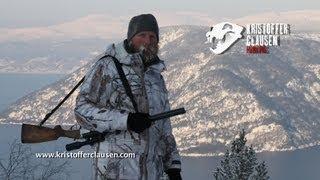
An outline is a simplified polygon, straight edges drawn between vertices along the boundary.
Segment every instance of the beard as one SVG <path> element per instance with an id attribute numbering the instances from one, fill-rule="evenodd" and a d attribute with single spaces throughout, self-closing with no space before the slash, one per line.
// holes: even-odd
<path id="1" fill-rule="evenodd" d="M 143 58 L 145 62 L 146 63 L 150 63 L 154 57 L 155 58 L 157 56 L 159 49 L 158 43 L 154 43 L 156 44 L 152 44 L 147 47 L 146 47 L 142 45 L 140 46 L 138 52 L 139 50 L 139 53 L 145 58 Z"/>

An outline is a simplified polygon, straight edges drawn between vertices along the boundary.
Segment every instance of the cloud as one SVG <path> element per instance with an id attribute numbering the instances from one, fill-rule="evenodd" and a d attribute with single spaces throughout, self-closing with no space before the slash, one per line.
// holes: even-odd
<path id="1" fill-rule="evenodd" d="M 287 23 L 291 25 L 291 30 L 292 32 L 297 31 L 320 31 L 320 11 L 316 10 L 301 10 L 299 11 L 277 12 L 272 12 L 253 15 L 247 16 L 232 20 L 234 22 L 239 24 L 258 23 L 268 22 L 273 23 Z"/>
<path id="2" fill-rule="evenodd" d="M 70 39 L 91 38 L 114 39 L 124 38 L 126 34 L 128 22 L 133 15 L 129 15 L 117 16 L 109 14 L 94 14 L 76 19 L 75 20 L 59 24 L 45 27 L 19 28 L 0 28 L 0 42 L 13 41 L 25 41 L 39 39 L 55 40 L 56 41 Z M 305 10 L 301 11 L 294 11 L 275 13 L 276 12 L 265 13 L 242 17 L 237 19 L 217 18 L 211 16 L 205 13 L 188 11 L 172 12 L 158 11 L 152 12 L 157 18 L 160 26 L 180 25 L 184 24 L 209 26 L 222 21 L 231 21 L 240 24 L 266 22 L 281 22 L 288 23 L 293 25 L 292 29 L 301 30 L 319 30 L 320 24 L 320 11 L 314 10 Z"/>
<path id="3" fill-rule="evenodd" d="M 121 17 L 115 17 L 108 15 L 97 14 L 93 14 L 88 16 L 77 19 L 73 21 L 63 23 L 51 26 L 44 27 L 22 28 L 11 29 L 5 28 L 0 28 L 0 42 L 7 41 L 26 41 L 36 39 L 42 39 L 61 40 L 65 39 L 92 38 L 97 38 L 110 39 L 119 38 L 124 33 L 126 28 L 125 25 L 125 18 Z"/>

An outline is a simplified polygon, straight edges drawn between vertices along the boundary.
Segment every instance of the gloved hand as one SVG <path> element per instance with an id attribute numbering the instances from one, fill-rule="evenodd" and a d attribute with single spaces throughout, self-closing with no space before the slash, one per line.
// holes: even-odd
<path id="1" fill-rule="evenodd" d="M 165 172 L 168 174 L 169 178 L 169 180 L 182 180 L 181 173 L 180 175 L 181 169 L 171 168 L 173 169 L 169 169 Z"/>
<path id="2" fill-rule="evenodd" d="M 139 133 L 143 132 L 143 131 L 151 126 L 151 120 L 149 119 L 149 115 L 145 113 L 129 113 L 128 117 L 127 124 L 129 130 L 133 130 L 134 132 Z"/>

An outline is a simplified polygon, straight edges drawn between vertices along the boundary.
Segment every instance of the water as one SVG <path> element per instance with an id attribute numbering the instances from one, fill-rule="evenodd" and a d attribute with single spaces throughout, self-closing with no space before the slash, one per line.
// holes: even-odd
<path id="1" fill-rule="evenodd" d="M 288 152 L 270 152 L 258 153 L 258 158 L 260 161 L 264 160 L 268 166 L 270 176 L 272 180 L 320 180 L 320 173 L 319 169 L 320 165 L 320 146 L 314 146 L 314 147 Z M 213 179 L 213 172 L 219 164 L 222 157 L 182 157 L 182 175 L 184 180 L 195 180 L 193 179 L 202 180 Z M 2 124 L 0 127 L 1 136 L 0 137 L 0 158 L 5 159 L 8 149 L 8 144 L 15 139 L 20 140 L 20 133 L 21 125 L 6 125 Z M 70 168 L 74 173 L 70 179 L 89 179 L 90 175 L 90 169 L 91 159 L 59 159 L 62 160 L 67 160 L 71 163 Z M 33 152 L 53 152 L 57 151 L 61 152 L 65 151 L 65 145 L 72 142 L 72 140 L 65 138 L 61 138 L 55 141 L 30 145 Z M 86 151 L 90 150 L 89 146 L 81 148 L 81 150 Z"/>
<path id="2" fill-rule="evenodd" d="M 266 152 L 258 154 L 258 159 L 266 161 L 271 179 L 276 180 L 320 180 L 320 173 L 319 169 L 320 165 L 320 146 L 316 146 L 309 148 L 288 152 Z M 45 75 L 29 74 L 0 74 L 0 111 L 21 97 L 27 94 L 51 83 L 52 83 L 65 75 L 59 74 L 49 74 Z M 182 157 L 182 175 L 184 180 L 200 180 L 213 179 L 213 173 L 215 169 L 219 164 L 222 157 Z M 20 142 L 20 125 L 0 125 L 0 159 L 5 157 L 8 150 L 8 144 L 17 138 Z M 71 179 L 89 179 L 90 175 L 90 159 L 68 159 L 71 163 L 71 168 L 74 173 Z M 53 152 L 57 151 L 62 152 L 66 144 L 72 141 L 64 138 L 55 141 L 31 145 L 33 152 Z M 83 150 L 90 150 L 88 148 Z"/>
<path id="3" fill-rule="evenodd" d="M 4 162 L 8 159 L 9 145 L 15 140 L 20 141 L 21 125 L 14 124 L 12 125 L 0 124 L 0 161 Z M 60 138 L 57 140 L 48 142 L 32 144 L 24 144 L 24 146 L 29 146 L 33 155 L 32 159 L 32 163 L 37 163 L 37 164 L 41 161 L 46 161 L 46 159 L 39 159 L 35 158 L 35 153 L 54 153 L 57 151 L 61 153 L 65 151 L 65 145 L 73 142 L 72 139 L 64 138 Z M 67 179 L 74 180 L 86 180 L 90 179 L 91 173 L 90 169 L 91 159 L 76 159 L 56 158 L 55 161 L 59 164 L 63 163 L 64 161 L 68 161 L 70 164 L 67 169 L 72 173 L 72 176 Z M 90 150 L 90 146 L 80 149 L 85 152 Z"/>
<path id="4" fill-rule="evenodd" d="M 0 73 L 0 112 L 2 111 L 9 105 L 25 95 L 43 87 L 65 76 L 64 74 L 21 74 L 11 73 L 13 74 L 7 73 L 9 74 Z"/>

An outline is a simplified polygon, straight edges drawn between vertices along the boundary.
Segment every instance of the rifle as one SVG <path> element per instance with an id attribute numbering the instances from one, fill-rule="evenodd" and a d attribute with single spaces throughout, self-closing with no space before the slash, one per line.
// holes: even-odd
<path id="1" fill-rule="evenodd" d="M 81 137 L 80 130 L 63 130 L 59 124 L 53 128 L 45 127 L 42 126 L 61 105 L 68 99 L 71 95 L 80 85 L 85 80 L 84 76 L 76 85 L 56 107 L 50 111 L 38 125 L 22 124 L 21 137 L 21 143 L 37 143 L 49 141 L 56 140 L 60 137 L 67 137 L 75 139 L 83 138 L 87 140 L 83 142 L 77 142 L 69 144 L 68 147 L 77 149 L 83 146 L 88 144 L 92 145 L 97 142 L 101 142 L 103 138 L 104 138 L 106 134 L 101 135 L 94 132 L 85 133 Z M 134 100 L 132 92 L 124 73 L 120 62 L 114 57 L 109 55 L 105 55 L 99 59 L 107 57 L 111 57 L 113 59 L 116 66 L 122 82 L 127 94 L 131 100 L 135 110 L 138 112 L 136 103 Z M 148 117 L 153 121 L 154 121 L 182 114 L 186 112 L 184 108 L 180 108 L 178 109 L 162 113 Z"/>
<path id="2" fill-rule="evenodd" d="M 80 132 L 80 130 L 66 130 L 62 129 L 60 125 L 55 126 L 52 130 L 52 128 L 42 126 L 46 121 L 46 120 L 50 118 L 53 113 L 64 103 L 79 86 L 84 81 L 85 77 L 83 77 L 76 85 L 64 98 L 56 107 L 49 112 L 39 124 L 40 125 L 22 124 L 21 133 L 21 142 L 24 143 L 37 143 L 49 141 L 56 140 L 60 137 L 67 137 L 71 138 L 78 139 L 81 137 Z"/>
<path id="3" fill-rule="evenodd" d="M 58 125 L 53 128 L 46 127 L 37 125 L 26 124 L 22 124 L 21 137 L 21 142 L 24 143 L 38 143 L 56 140 L 60 137 L 66 137 L 75 139 L 79 139 L 81 137 L 80 132 L 80 130 L 66 130 L 62 129 L 60 125 Z"/>
<path id="4" fill-rule="evenodd" d="M 53 128 L 36 125 L 26 124 L 22 124 L 21 137 L 21 142 L 24 143 L 38 143 L 56 140 L 60 137 L 66 137 L 74 139 L 86 139 L 86 141 L 82 142 L 78 142 L 72 143 L 66 146 L 66 148 L 69 147 L 67 148 L 71 150 L 73 149 L 77 149 L 85 145 L 93 145 L 94 143 L 103 141 L 106 134 L 101 133 L 96 131 L 92 131 L 81 135 L 79 130 L 66 130 L 62 129 L 60 125 L 58 125 Z M 173 110 L 157 114 L 149 117 L 153 122 L 158 120 L 167 118 L 178 115 L 183 114 L 186 112 L 184 108 L 181 108 Z"/>
<path id="5" fill-rule="evenodd" d="M 71 143 L 66 145 L 66 150 L 69 151 L 81 148 L 82 146 L 89 145 L 93 145 L 96 143 L 102 142 L 104 141 L 106 136 L 112 133 L 112 132 L 105 131 L 101 133 L 97 131 L 90 131 L 90 132 L 82 134 L 82 138 L 87 140 L 81 142 L 77 142 Z M 178 115 L 186 113 L 185 109 L 184 108 L 180 108 L 178 109 L 172 110 L 161 113 L 155 115 L 149 116 L 149 119 L 153 122 L 163 119 Z"/>

